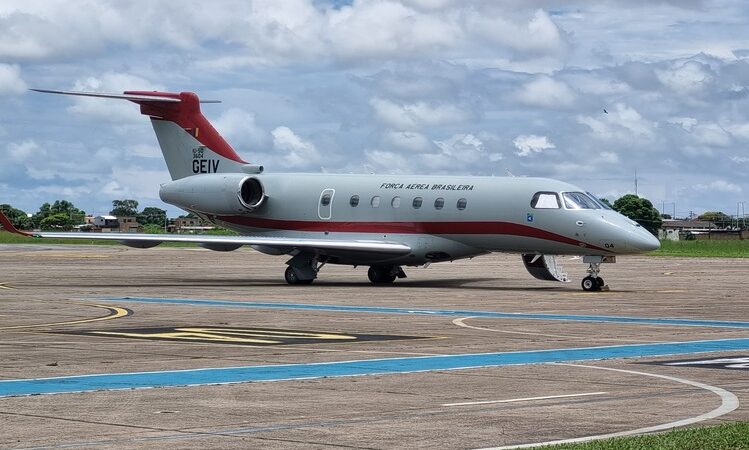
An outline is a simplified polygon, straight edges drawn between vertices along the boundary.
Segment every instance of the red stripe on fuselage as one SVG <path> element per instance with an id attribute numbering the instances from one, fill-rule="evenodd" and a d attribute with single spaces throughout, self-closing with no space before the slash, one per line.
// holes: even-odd
<path id="1" fill-rule="evenodd" d="M 602 248 L 558 234 L 541 229 L 525 225 L 507 222 L 476 221 L 468 222 L 336 222 L 281 220 L 235 216 L 222 216 L 216 218 L 222 221 L 238 225 L 265 229 L 316 232 L 326 232 L 413 234 L 447 235 L 451 234 L 462 235 L 511 235 L 541 239 L 587 248 L 608 252 Z"/>

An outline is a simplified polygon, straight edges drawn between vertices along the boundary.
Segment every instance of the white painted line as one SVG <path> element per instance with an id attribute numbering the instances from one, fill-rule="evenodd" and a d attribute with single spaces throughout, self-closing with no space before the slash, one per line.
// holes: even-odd
<path id="1" fill-rule="evenodd" d="M 552 399 L 569 398 L 590 396 L 607 394 L 609 392 L 589 392 L 591 393 L 569 394 L 548 396 L 536 397 L 520 398 L 500 400 L 480 401 L 457 403 L 450 403 L 440 405 L 445 407 L 464 406 L 492 404 L 508 403 L 532 401 Z"/>
<path id="2" fill-rule="evenodd" d="M 591 336 L 585 336 L 563 335 L 543 333 L 533 332 L 528 332 L 505 330 L 501 330 L 492 328 L 473 326 L 465 323 L 466 320 L 478 318 L 477 316 L 468 316 L 470 317 L 459 318 L 452 321 L 453 324 L 461 327 L 478 330 L 509 334 L 527 335 L 558 338 L 563 338 L 573 340 L 590 340 Z M 609 342 L 644 343 L 650 343 L 651 340 L 630 339 L 612 338 L 596 337 L 596 340 Z"/>
<path id="3" fill-rule="evenodd" d="M 591 436 L 534 443 L 487 448 L 481 450 L 503 450 L 535 447 L 560 444 L 587 442 L 597 440 L 650 433 L 664 431 L 693 424 L 722 416 L 735 410 L 739 407 L 739 400 L 734 394 L 724 389 L 702 383 L 675 377 L 629 370 L 577 364 L 557 363 L 560 365 L 633 374 L 662 379 L 688 385 L 709 391 L 719 396 L 721 400 L 720 406 L 706 413 L 693 417 L 663 424 L 631 430 Z"/>
<path id="4" fill-rule="evenodd" d="M 470 317 L 459 318 L 452 321 L 453 324 L 461 327 L 478 330 L 495 332 L 509 334 L 530 335 L 537 336 L 550 337 L 567 338 L 571 337 L 567 335 L 559 335 L 542 333 L 530 332 L 526 332 L 505 330 L 501 330 L 490 328 L 481 327 L 473 326 L 464 323 L 465 320 L 472 319 L 476 318 L 476 316 L 468 316 Z"/>

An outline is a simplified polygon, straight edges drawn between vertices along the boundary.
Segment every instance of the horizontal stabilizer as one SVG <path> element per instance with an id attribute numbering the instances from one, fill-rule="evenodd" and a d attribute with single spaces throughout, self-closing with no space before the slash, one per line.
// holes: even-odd
<path id="1" fill-rule="evenodd" d="M 178 103 L 182 101 L 178 94 L 164 93 L 155 91 L 151 92 L 146 91 L 130 92 L 121 94 L 93 92 L 73 91 L 52 90 L 44 89 L 29 89 L 35 92 L 57 94 L 79 96 L 129 100 L 136 102 L 157 102 Z M 200 100 L 200 103 L 220 103 L 220 100 Z"/>

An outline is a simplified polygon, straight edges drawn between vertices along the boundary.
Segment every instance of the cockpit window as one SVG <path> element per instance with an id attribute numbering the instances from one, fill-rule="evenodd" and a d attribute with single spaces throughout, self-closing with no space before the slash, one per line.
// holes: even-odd
<path id="1" fill-rule="evenodd" d="M 563 195 L 565 206 L 568 209 L 601 209 L 601 206 L 595 200 L 584 193 L 580 192 L 564 192 Z"/>
<path id="2" fill-rule="evenodd" d="M 557 209 L 561 208 L 559 200 L 558 194 L 551 192 L 537 192 L 533 197 L 531 203 L 531 207 L 535 209 Z"/>
<path id="3" fill-rule="evenodd" d="M 602 200 L 600 198 L 589 192 L 587 192 L 587 195 L 592 198 L 604 209 L 608 210 L 612 210 L 612 208 Z"/>

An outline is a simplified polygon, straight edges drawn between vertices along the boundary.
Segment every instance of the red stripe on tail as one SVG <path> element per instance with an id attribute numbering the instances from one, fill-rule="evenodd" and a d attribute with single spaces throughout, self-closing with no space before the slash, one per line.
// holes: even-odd
<path id="1" fill-rule="evenodd" d="M 140 105 L 142 114 L 174 122 L 184 129 L 209 149 L 226 158 L 242 164 L 247 164 L 214 128 L 201 112 L 199 98 L 195 93 L 189 92 L 176 93 L 152 91 L 125 91 L 125 95 L 164 97 L 179 99 L 180 103 L 161 101 L 142 101 L 130 99 L 131 101 Z"/>

